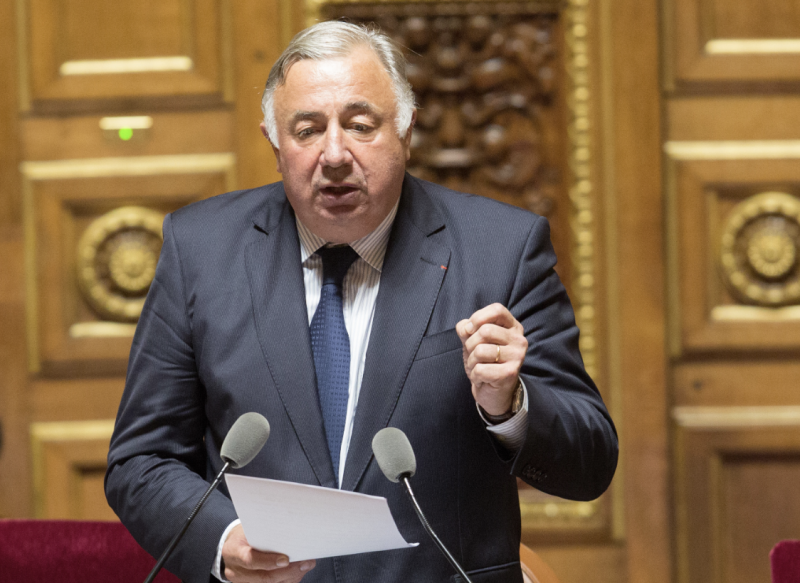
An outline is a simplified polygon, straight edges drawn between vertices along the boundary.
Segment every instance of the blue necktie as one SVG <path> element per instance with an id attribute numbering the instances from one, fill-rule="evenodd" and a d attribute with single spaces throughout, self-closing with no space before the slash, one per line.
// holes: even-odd
<path id="1" fill-rule="evenodd" d="M 350 266 L 359 256 L 350 246 L 321 248 L 316 252 L 323 260 L 323 281 L 320 300 L 310 325 L 311 343 L 316 373 L 318 391 L 328 445 L 338 485 L 339 460 L 341 444 L 346 417 L 349 394 L 350 343 L 343 316 L 343 280 Z"/>

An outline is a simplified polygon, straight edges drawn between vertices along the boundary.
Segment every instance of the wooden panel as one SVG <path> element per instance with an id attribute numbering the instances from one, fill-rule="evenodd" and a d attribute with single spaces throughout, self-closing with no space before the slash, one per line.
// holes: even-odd
<path id="1" fill-rule="evenodd" d="M 791 95 L 724 96 L 682 97 L 671 99 L 667 105 L 669 140 L 701 141 L 706 140 L 734 141 L 739 140 L 796 140 L 800 138 L 800 96 Z"/>
<path id="2" fill-rule="evenodd" d="M 704 0 L 709 4 L 707 9 L 712 16 L 715 38 L 762 39 L 773 38 L 780 39 L 796 37 L 800 28 L 800 4 L 795 0 Z"/>
<path id="3" fill-rule="evenodd" d="M 232 113 L 225 111 L 207 111 L 203 112 L 179 112 L 171 113 L 155 112 L 139 115 L 109 116 L 103 115 L 56 117 L 35 117 L 24 119 L 21 124 L 21 141 L 24 160 L 56 160 L 61 159 L 165 155 L 178 153 L 185 154 L 232 151 L 235 144 Z M 103 129 L 103 126 L 122 126 L 117 129 Z M 129 136 L 124 133 L 125 127 L 131 130 Z M 259 131 L 256 123 L 254 131 Z"/>
<path id="4" fill-rule="evenodd" d="M 679 578 L 680 583 L 770 583 L 768 556 L 770 548 L 782 538 L 797 538 L 797 524 L 800 520 L 800 491 L 796 488 L 800 475 L 800 410 L 796 408 L 681 408 L 676 411 L 676 495 Z"/>
<path id="5" fill-rule="evenodd" d="M 116 516 L 106 502 L 103 490 L 103 480 L 109 443 L 114 424 L 113 420 L 46 423 L 34 423 L 31 427 L 31 433 L 35 491 L 35 514 L 36 518 L 91 520 L 116 520 Z"/>
<path id="6" fill-rule="evenodd" d="M 800 208 L 800 101 L 796 91 L 800 77 L 800 4 L 793 0 L 668 0 L 664 5 L 664 50 L 667 134 L 667 227 L 670 353 L 674 356 L 669 401 L 676 404 L 674 453 L 676 547 L 679 583 L 769 583 L 769 550 L 780 538 L 797 538 L 800 515 L 800 410 L 796 393 L 800 371 L 796 357 L 800 344 L 800 292 L 800 272 L 794 255 L 800 250 L 800 215 L 790 209 Z"/>
<path id="7" fill-rule="evenodd" d="M 15 27 L 15 7 L 13 2 L 0 2 L 0 68 L 0 176 L 0 433 L 0 465 L 0 517 L 24 517 L 30 514 L 32 501 L 29 470 L 28 443 L 26 352 L 24 337 L 25 325 L 24 315 L 25 304 L 23 235 L 19 172 L 20 148 L 18 143 L 17 98 L 17 39 Z"/>
<path id="8" fill-rule="evenodd" d="M 721 457 L 719 502 L 722 518 L 720 526 L 719 539 L 723 568 L 722 579 L 729 583 L 769 583 L 772 579 L 766 559 L 772 547 L 781 540 L 797 538 L 800 519 L 800 497 L 797 486 L 800 482 L 800 451 L 790 453 L 726 455 Z"/>
<path id="9" fill-rule="evenodd" d="M 688 361 L 677 364 L 673 370 L 673 388 L 674 404 L 679 405 L 777 406 L 798 403 L 798 384 L 800 380 L 800 363 L 795 359 L 782 360 L 770 358 L 760 360 L 750 359 L 718 360 L 694 362 Z"/>
<path id="10" fill-rule="evenodd" d="M 150 281 L 160 247 L 160 223 L 164 214 L 196 200 L 230 190 L 234 161 L 231 154 L 113 158 L 26 163 L 23 168 L 27 178 L 26 211 L 28 218 L 27 253 L 29 257 L 29 294 L 33 295 L 29 313 L 29 336 L 31 367 L 46 374 L 98 374 L 124 373 L 135 322 Z M 143 210 L 136 211 L 133 219 L 118 216 L 122 207 L 146 209 L 161 215 L 156 219 L 142 219 Z M 85 278 L 86 268 L 93 270 L 88 284 Z M 115 275 L 115 259 L 121 271 Z"/>
<path id="11" fill-rule="evenodd" d="M 745 246 L 737 251 L 750 263 L 761 258 L 762 247 L 756 233 L 750 238 L 745 229 L 761 227 L 759 221 L 785 220 L 777 209 L 762 209 L 752 216 L 740 218 L 738 204 L 752 200 L 761 193 L 778 191 L 793 200 L 800 196 L 800 166 L 796 159 L 749 159 L 745 152 L 731 160 L 673 160 L 670 167 L 671 212 L 675 214 L 674 230 L 671 234 L 673 271 L 671 285 L 673 292 L 671 335 L 673 354 L 683 354 L 735 350 L 772 351 L 778 349 L 788 350 L 800 347 L 800 313 L 796 307 L 800 300 L 789 294 L 781 301 L 774 301 L 768 290 L 762 298 L 744 296 L 742 289 L 749 290 L 749 285 L 779 290 L 794 290 L 794 279 L 800 276 L 797 263 L 789 262 L 785 275 L 775 281 L 764 279 L 755 267 L 742 267 L 742 277 L 732 275 L 727 271 L 725 253 L 726 237 L 735 234 L 734 243 Z M 792 218 L 786 222 L 788 230 L 777 251 L 791 253 L 800 243 L 792 234 L 796 220 Z M 675 158 L 682 155 L 677 146 L 668 150 Z M 731 229 L 739 219 L 742 223 L 741 230 Z"/>
<path id="12" fill-rule="evenodd" d="M 0 4 L 0 61 L 3 65 L 0 69 L 0 85 L 3 89 L 0 93 L 0 128 L 4 128 L 0 135 L 0 228 L 17 226 L 21 226 L 21 201 L 18 195 L 20 182 L 19 174 L 16 170 L 19 162 L 20 150 L 18 142 L 18 125 L 17 114 L 18 110 L 17 73 L 14 66 L 17 60 L 17 38 L 14 26 L 15 20 L 14 7 L 12 3 L 7 2 Z"/>
<path id="13" fill-rule="evenodd" d="M 18 0 L 18 10 L 22 13 L 20 34 L 28 40 L 22 57 L 25 107 L 72 107 L 64 101 L 145 97 L 206 96 L 208 104 L 230 98 L 230 32 L 228 28 L 228 3 L 223 0 L 138 0 L 119 6 L 98 0 Z"/>
<path id="14" fill-rule="evenodd" d="M 609 280 L 610 384 L 616 385 L 621 403 L 610 403 L 620 434 L 620 467 L 615 481 L 624 495 L 623 533 L 626 557 L 626 580 L 635 583 L 671 583 L 673 579 L 671 493 L 669 485 L 667 387 L 665 344 L 664 226 L 661 159 L 662 111 L 658 74 L 659 52 L 659 2 L 652 0 L 617 0 L 595 3 L 602 15 L 599 26 L 602 33 L 602 86 L 604 107 L 602 114 L 604 202 L 608 240 L 605 277 Z M 589 570 L 582 581 L 591 581 L 601 575 Z"/>
<path id="15" fill-rule="evenodd" d="M 303 28 L 303 5 L 299 2 L 282 2 L 278 0 L 236 0 L 232 4 L 236 74 L 235 84 L 236 94 L 236 124 L 238 184 L 240 188 L 250 188 L 281 180 L 274 155 L 268 141 L 263 137 L 258 126 L 262 117 L 260 109 L 261 98 L 269 70 L 293 35 Z"/>
<path id="16" fill-rule="evenodd" d="M 81 2 L 66 1 L 43 4 L 42 8 L 56 9 L 58 18 L 61 22 L 56 24 L 57 52 L 65 62 L 92 60 L 124 59 L 158 57 L 168 55 L 185 55 L 191 52 L 190 35 L 184 34 L 191 25 L 192 5 L 181 0 L 136 0 L 118 5 L 85 0 Z"/>
<path id="17" fill-rule="evenodd" d="M 36 379 L 31 382 L 29 388 L 29 405 L 31 422 L 77 421 L 88 418 L 93 419 L 115 418 L 119 407 L 126 379 L 122 375 L 114 377 L 63 379 Z"/>
<path id="18" fill-rule="evenodd" d="M 24 315 L 25 304 L 23 275 L 24 271 L 22 229 L 0 226 L 0 298 L 0 376 L 0 429 L 2 433 L 0 447 L 0 463 L 4 468 L 0 475 L 0 517 L 23 517 L 29 515 L 32 501 L 31 495 L 27 441 L 28 411 L 26 384 L 25 320 Z"/>
<path id="19" fill-rule="evenodd" d="M 557 575 L 560 583 L 624 583 L 628 581 L 625 565 L 626 554 L 623 547 L 615 545 L 603 545 L 587 546 L 571 545 L 562 547 L 544 546 L 536 546 L 532 547 L 535 551 Z"/>
<path id="20" fill-rule="evenodd" d="M 795 82 L 800 80 L 800 68 L 797 64 L 800 53 L 800 12 L 793 0 L 771 0 L 765 3 L 754 0 L 741 0 L 734 2 L 719 0 L 670 0 L 666 5 L 665 33 L 668 61 L 672 68 L 670 83 L 727 82 Z"/>

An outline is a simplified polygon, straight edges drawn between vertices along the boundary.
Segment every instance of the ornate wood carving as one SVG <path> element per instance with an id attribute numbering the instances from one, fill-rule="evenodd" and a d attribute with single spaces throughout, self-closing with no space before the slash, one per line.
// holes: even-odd
<path id="1" fill-rule="evenodd" d="M 25 206 L 28 305 L 29 368 L 46 376 L 74 376 L 124 373 L 137 320 L 153 277 L 162 242 L 161 231 L 164 215 L 192 202 L 232 189 L 235 157 L 228 153 L 80 158 L 64 160 L 26 161 L 22 166 Z"/>
<path id="2" fill-rule="evenodd" d="M 669 313 L 671 354 L 692 360 L 710 355 L 735 355 L 738 364 L 740 355 L 747 354 L 750 359 L 783 351 L 796 351 L 800 345 L 800 266 L 796 258 L 800 247 L 800 166 L 788 142 L 668 142 L 667 154 L 671 158 L 667 165 L 669 224 L 670 292 L 674 300 Z M 775 380 L 777 361 L 770 364 L 770 379 Z M 765 399 L 757 382 L 752 388 L 753 394 Z M 721 357 L 714 365 L 724 368 L 725 360 Z M 719 398 L 729 398 L 724 391 Z M 719 378 L 719 371 L 710 378 Z"/>
<path id="3" fill-rule="evenodd" d="M 735 207 L 728 218 L 721 242 L 721 265 L 725 281 L 732 293 L 745 303 L 767 306 L 775 306 L 798 303 L 800 299 L 800 269 L 798 265 L 798 255 L 800 251 L 800 199 L 782 192 L 767 192 L 750 197 Z"/>
<path id="4" fill-rule="evenodd" d="M 77 275 L 81 290 L 90 306 L 102 316 L 115 321 L 136 321 L 140 314 L 148 291 L 154 276 L 162 242 L 161 227 L 165 214 L 144 207 L 128 206 L 116 209 L 94 220 L 86 230 L 78 243 L 77 256 Z"/>
<path id="5" fill-rule="evenodd" d="M 408 49 L 408 76 L 417 97 L 418 117 L 414 132 L 409 170 L 412 174 L 455 189 L 491 197 L 547 215 L 551 214 L 562 185 L 559 162 L 564 156 L 559 140 L 564 126 L 555 100 L 560 69 L 557 27 L 558 15 L 554 3 L 457 3 L 451 4 L 404 3 L 400 4 L 330 4 L 322 8 L 324 18 L 342 17 L 355 22 L 374 22 Z"/>

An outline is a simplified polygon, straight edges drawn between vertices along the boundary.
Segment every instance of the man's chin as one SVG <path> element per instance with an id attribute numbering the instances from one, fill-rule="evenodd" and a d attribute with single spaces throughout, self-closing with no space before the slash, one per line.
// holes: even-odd
<path id="1" fill-rule="evenodd" d="M 327 241 L 335 244 L 350 243 L 363 237 L 373 230 L 367 216 L 357 208 L 337 207 L 333 209 L 326 209 L 325 213 L 321 215 L 318 224 L 322 232 L 316 233 Z"/>

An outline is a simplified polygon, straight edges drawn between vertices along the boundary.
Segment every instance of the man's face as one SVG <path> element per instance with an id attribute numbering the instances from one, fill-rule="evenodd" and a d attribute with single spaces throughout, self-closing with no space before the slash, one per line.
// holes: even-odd
<path id="1" fill-rule="evenodd" d="M 275 91 L 274 102 L 279 144 L 273 146 L 288 199 L 298 217 L 314 233 L 332 243 L 350 243 L 372 232 L 388 214 L 400 196 L 406 161 L 409 156 L 410 128 L 404 140 L 398 136 L 395 123 L 396 105 L 390 77 L 371 49 L 359 47 L 346 57 L 319 61 L 303 60 L 294 64 L 289 70 L 284 84 Z"/>

